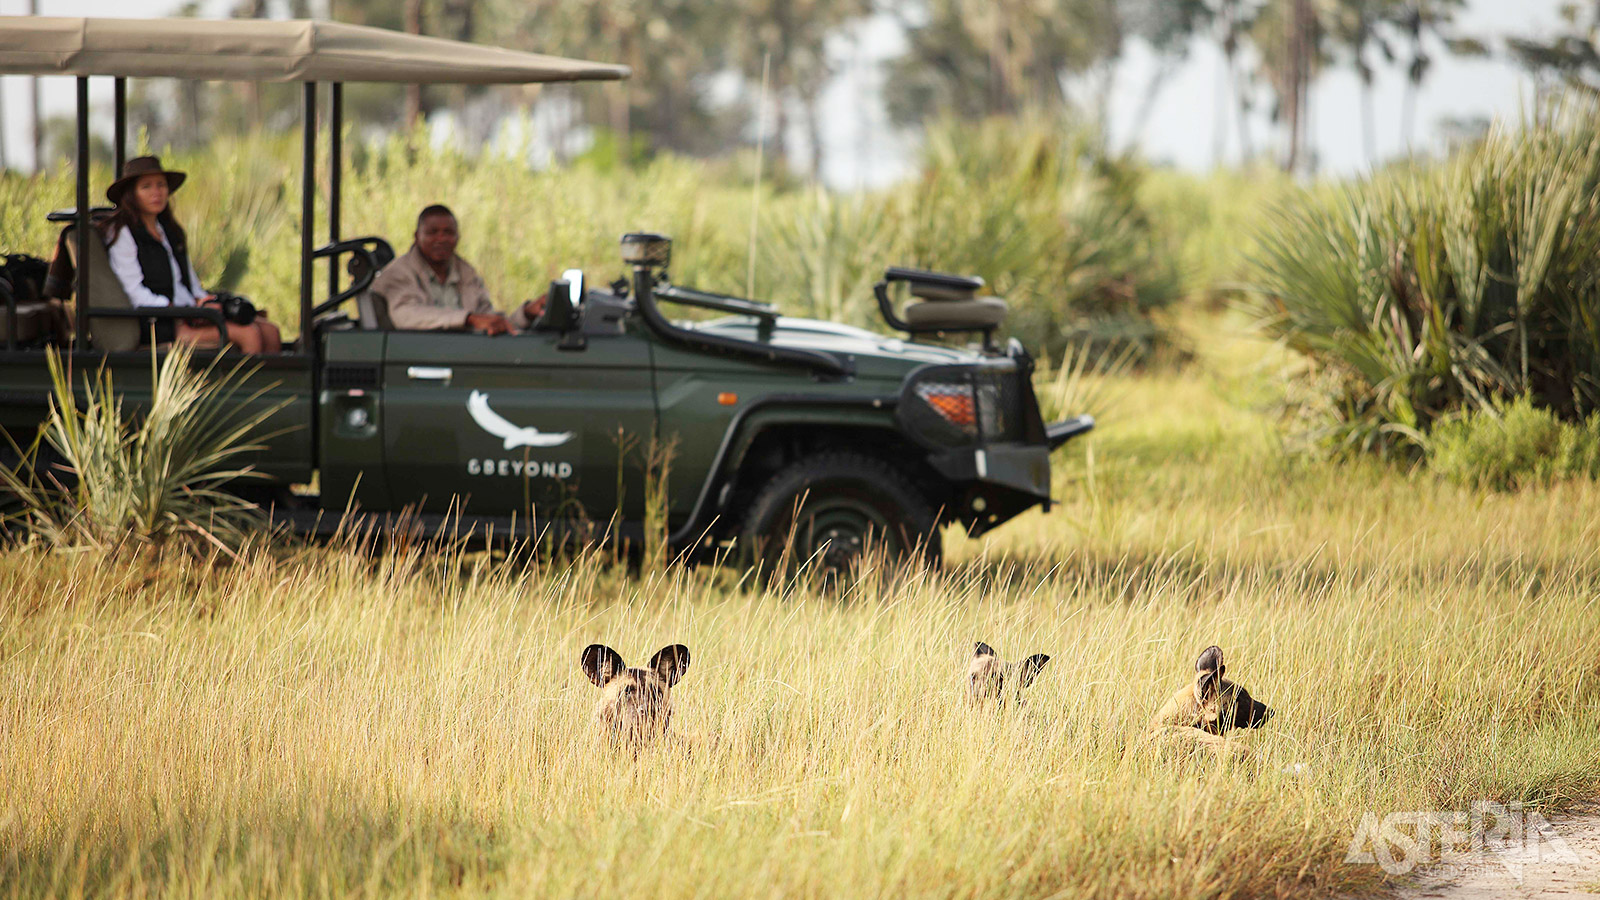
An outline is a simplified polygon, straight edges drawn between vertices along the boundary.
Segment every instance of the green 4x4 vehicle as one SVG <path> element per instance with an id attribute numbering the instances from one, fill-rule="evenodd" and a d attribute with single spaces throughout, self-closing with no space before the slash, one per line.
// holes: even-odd
<path id="1" fill-rule="evenodd" d="M 822 321 L 783 317 L 766 304 L 671 284 L 669 238 L 640 232 L 621 239 L 627 277 L 598 288 L 576 270 L 550 285 L 547 310 L 527 333 L 509 336 L 393 330 L 368 285 L 394 252 L 381 238 L 338 239 L 340 150 L 334 141 L 327 245 L 312 246 L 317 80 L 333 81 L 329 117 L 337 137 L 343 80 L 484 82 L 624 77 L 624 68 L 487 48 L 497 55 L 439 53 L 442 41 L 323 22 L 189 22 L 162 46 L 181 60 L 176 77 L 304 81 L 306 102 L 300 335 L 279 355 L 255 357 L 260 405 L 283 404 L 265 427 L 276 434 L 254 465 L 273 482 L 274 514 L 304 532 L 332 531 L 347 512 L 424 527 L 490 526 L 499 535 L 583 532 L 627 541 L 642 537 L 655 472 L 671 545 L 680 552 L 737 546 L 753 559 L 780 553 L 842 567 L 873 543 L 895 556 L 938 560 L 940 527 L 953 522 L 978 535 L 1050 499 L 1050 451 L 1094 426 L 1089 416 L 1045 424 L 1032 387 L 1033 360 L 1016 340 L 996 346 L 1005 303 L 978 295 L 982 279 L 891 267 L 875 288 L 882 316 L 903 339 Z M 149 392 L 150 353 L 127 334 L 133 314 L 88 234 L 87 142 L 80 143 L 77 207 L 61 216 L 77 234 L 64 242 L 77 258 L 72 356 L 79 369 L 107 365 L 131 407 Z M 28 35 L 0 38 L 0 72 L 78 75 L 80 137 L 86 130 L 88 76 L 110 74 L 120 81 L 130 72 L 116 68 L 150 33 L 118 20 L 34 20 L 41 30 L 99 40 L 96 54 L 27 54 Z M 0 426 L 25 444 L 47 409 L 46 334 L 27 334 L 31 298 L 17 289 L 6 294 L 6 345 L 0 353 Z M 171 47 L 187 39 L 200 49 L 219 39 L 207 29 L 225 29 L 229 40 L 281 41 L 283 54 L 301 54 L 295 73 L 239 71 L 241 55 L 185 56 Z M 389 51 L 368 70 L 338 51 L 341 41 Z M 917 341 L 919 335 L 979 334 L 970 350 Z M 330 296 L 312 302 L 313 264 L 328 260 Z M 662 309 L 670 304 L 700 310 L 698 322 L 673 320 Z M 912 300 L 897 312 L 891 291 L 901 286 Z M 120 161 L 124 139 L 119 114 L 115 145 Z M 340 290 L 340 262 L 355 277 Z M 287 489 L 316 482 L 316 495 Z M 51 31 L 61 21 L 89 24 Z"/>

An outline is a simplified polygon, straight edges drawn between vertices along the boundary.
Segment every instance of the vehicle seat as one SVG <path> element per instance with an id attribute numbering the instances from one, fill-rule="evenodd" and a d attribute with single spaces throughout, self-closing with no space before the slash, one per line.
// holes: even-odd
<path id="1" fill-rule="evenodd" d="M 16 310 L 17 326 L 15 340 L 17 344 L 26 345 L 38 342 L 48 331 L 48 304 L 40 302 L 18 302 Z M 12 341 L 9 311 L 0 312 L 0 343 Z M 10 288 L 0 285 L 0 292 L 8 292 Z"/>
<path id="2" fill-rule="evenodd" d="M 360 329 L 369 331 L 376 330 L 388 331 L 395 329 L 389 316 L 386 300 L 369 289 L 357 295 L 356 300 Z"/>
<path id="3" fill-rule="evenodd" d="M 22 255 L 4 257 L 4 266 L 0 268 L 0 343 L 14 342 L 23 345 L 38 342 L 52 332 L 50 303 L 40 292 L 43 270 L 47 268 L 42 260 Z M 10 311 L 14 304 L 16 333 L 12 335 Z"/>
<path id="4" fill-rule="evenodd" d="M 133 305 L 110 266 L 108 252 L 98 233 L 94 231 L 86 242 L 89 270 L 90 291 L 89 308 L 132 309 Z M 136 349 L 140 343 L 140 319 L 117 318 L 94 318 L 89 325 L 90 343 L 95 349 L 105 352 L 124 352 Z M 66 248 L 75 270 L 79 262 L 77 257 L 76 225 L 69 225 L 63 232 L 59 245 Z"/>
<path id="5" fill-rule="evenodd" d="M 378 330 L 387 331 L 395 330 L 389 314 L 386 299 L 374 293 L 370 287 L 355 296 L 359 326 L 361 330 L 370 331 Z M 366 273 L 367 263 L 365 258 L 359 254 L 352 253 L 345 267 L 353 281 L 361 279 Z M 373 255 L 377 264 L 377 270 L 372 273 L 375 278 L 393 258 L 393 254 L 386 243 L 374 248 Z"/>
<path id="6" fill-rule="evenodd" d="M 1008 312 L 1008 305 L 1003 299 L 996 297 L 974 297 L 969 294 L 963 299 L 931 299 L 923 291 L 940 289 L 929 286 L 918 286 L 913 292 L 927 299 L 907 305 L 903 313 L 906 323 L 916 329 L 967 330 L 981 330 L 995 328 L 1003 322 Z"/>

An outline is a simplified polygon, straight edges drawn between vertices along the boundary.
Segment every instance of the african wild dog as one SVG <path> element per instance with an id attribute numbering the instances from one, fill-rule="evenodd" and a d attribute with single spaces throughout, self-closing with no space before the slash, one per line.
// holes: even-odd
<path id="1" fill-rule="evenodd" d="M 1051 657 L 1044 654 L 1036 654 L 1019 662 L 1009 663 L 1001 661 L 995 650 L 984 642 L 978 642 L 969 667 L 968 684 L 968 699 L 974 706 L 990 702 L 1009 703 L 1020 703 L 1022 691 L 1030 685 Z"/>
<path id="2" fill-rule="evenodd" d="M 670 724 L 672 713 L 670 690 L 680 680 L 690 663 L 690 653 L 686 645 L 676 644 L 664 647 L 652 657 L 649 668 L 627 668 L 618 652 L 599 643 L 586 647 L 581 656 L 582 669 L 591 681 L 603 690 L 595 712 L 596 721 L 613 737 L 641 740 L 664 734 Z"/>
<path id="3" fill-rule="evenodd" d="M 1259 728 L 1271 718 L 1273 711 L 1252 697 L 1244 688 L 1225 678 L 1226 667 L 1221 649 L 1213 645 L 1203 651 L 1196 663 L 1194 681 L 1176 693 L 1151 722 L 1146 734 L 1146 739 L 1170 748 L 1209 748 L 1222 755 L 1248 756 L 1248 748 L 1223 736 L 1232 728 Z"/>

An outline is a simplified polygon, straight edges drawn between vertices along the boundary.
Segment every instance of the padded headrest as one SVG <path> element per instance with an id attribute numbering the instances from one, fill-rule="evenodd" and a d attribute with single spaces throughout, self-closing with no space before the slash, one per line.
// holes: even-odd
<path id="1" fill-rule="evenodd" d="M 922 282 L 911 282 L 909 290 L 912 295 L 927 301 L 944 302 L 969 301 L 975 299 L 975 289 L 963 286 Z"/>
<path id="2" fill-rule="evenodd" d="M 1008 311 L 1008 306 L 1005 301 L 997 297 L 976 297 L 968 300 L 947 300 L 913 303 L 905 308 L 904 317 L 908 325 L 918 329 L 965 330 L 982 330 L 996 327 L 1002 323 Z"/>

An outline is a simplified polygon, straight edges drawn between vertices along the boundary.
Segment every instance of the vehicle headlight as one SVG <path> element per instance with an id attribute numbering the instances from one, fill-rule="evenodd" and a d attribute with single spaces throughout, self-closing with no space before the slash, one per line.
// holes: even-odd
<path id="1" fill-rule="evenodd" d="M 919 398 L 936 414 L 952 426 L 967 434 L 976 435 L 978 415 L 974 389 L 970 383 L 931 382 L 920 382 L 914 386 L 914 394 Z"/>
<path id="2" fill-rule="evenodd" d="M 986 442 L 1016 440 L 1019 436 L 1020 411 L 1017 407 L 1019 394 L 1015 383 L 1020 376 L 1015 367 L 936 366 L 919 371 L 903 391 L 897 417 L 912 436 L 930 447 L 955 448 Z"/>

